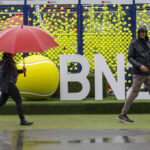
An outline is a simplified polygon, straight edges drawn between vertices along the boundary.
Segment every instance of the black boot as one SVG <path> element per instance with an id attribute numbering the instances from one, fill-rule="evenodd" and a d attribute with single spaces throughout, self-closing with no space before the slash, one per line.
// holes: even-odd
<path id="1" fill-rule="evenodd" d="M 24 119 L 20 121 L 20 125 L 32 125 L 33 123 L 34 122 L 29 122 Z"/>

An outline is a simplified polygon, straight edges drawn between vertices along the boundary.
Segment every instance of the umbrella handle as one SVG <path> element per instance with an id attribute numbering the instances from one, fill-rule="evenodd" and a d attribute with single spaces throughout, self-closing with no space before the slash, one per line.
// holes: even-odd
<path id="1" fill-rule="evenodd" d="M 26 77 L 26 72 L 24 72 L 24 77 Z"/>
<path id="2" fill-rule="evenodd" d="M 25 68 L 25 64 L 24 57 L 23 58 L 23 70 Z M 24 71 L 24 77 L 26 77 L 26 71 Z"/>

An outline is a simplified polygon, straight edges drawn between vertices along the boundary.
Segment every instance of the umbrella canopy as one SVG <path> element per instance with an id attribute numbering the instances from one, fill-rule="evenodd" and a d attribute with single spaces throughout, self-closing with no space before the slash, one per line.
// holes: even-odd
<path id="1" fill-rule="evenodd" d="M 18 27 L 13 27 L 6 30 L 0 32 L 0 51 L 9 53 L 13 54 L 20 53 L 37 52 L 43 52 L 47 50 L 58 46 L 58 45 L 50 35 L 43 30 L 37 27 L 29 26 L 16 26 Z"/>

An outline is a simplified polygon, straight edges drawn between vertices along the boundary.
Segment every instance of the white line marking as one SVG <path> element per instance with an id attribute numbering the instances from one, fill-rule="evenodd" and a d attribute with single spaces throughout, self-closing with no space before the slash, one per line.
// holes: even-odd
<path id="1" fill-rule="evenodd" d="M 53 62 L 47 61 L 40 61 L 36 62 L 30 63 L 25 63 L 25 65 L 34 65 L 42 63 L 48 63 L 55 64 Z M 24 64 L 23 63 L 19 63 L 18 66 L 23 66 Z"/>
<path id="2" fill-rule="evenodd" d="M 54 92 L 55 94 L 55 91 L 49 94 L 42 94 L 30 92 L 20 91 L 21 94 L 29 94 L 39 96 L 51 96 Z"/>

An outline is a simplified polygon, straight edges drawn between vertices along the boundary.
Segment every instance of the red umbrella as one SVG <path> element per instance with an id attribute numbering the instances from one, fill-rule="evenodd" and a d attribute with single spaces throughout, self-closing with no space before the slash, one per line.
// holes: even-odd
<path id="1" fill-rule="evenodd" d="M 29 26 L 21 26 L 23 27 L 18 26 L 16 27 L 10 28 L 6 30 L 0 32 L 0 51 L 1 51 L 13 54 L 20 53 L 37 52 L 43 52 L 47 50 L 58 46 L 58 45 L 50 35 L 43 30 L 37 27 Z"/>
<path id="2" fill-rule="evenodd" d="M 43 30 L 39 28 L 31 26 L 18 26 L 16 27 L 10 28 L 6 30 L 0 32 L 0 51 L 9 53 L 13 54 L 20 53 L 37 52 L 43 52 L 51 48 L 57 47 L 58 45 L 50 35 Z"/>

